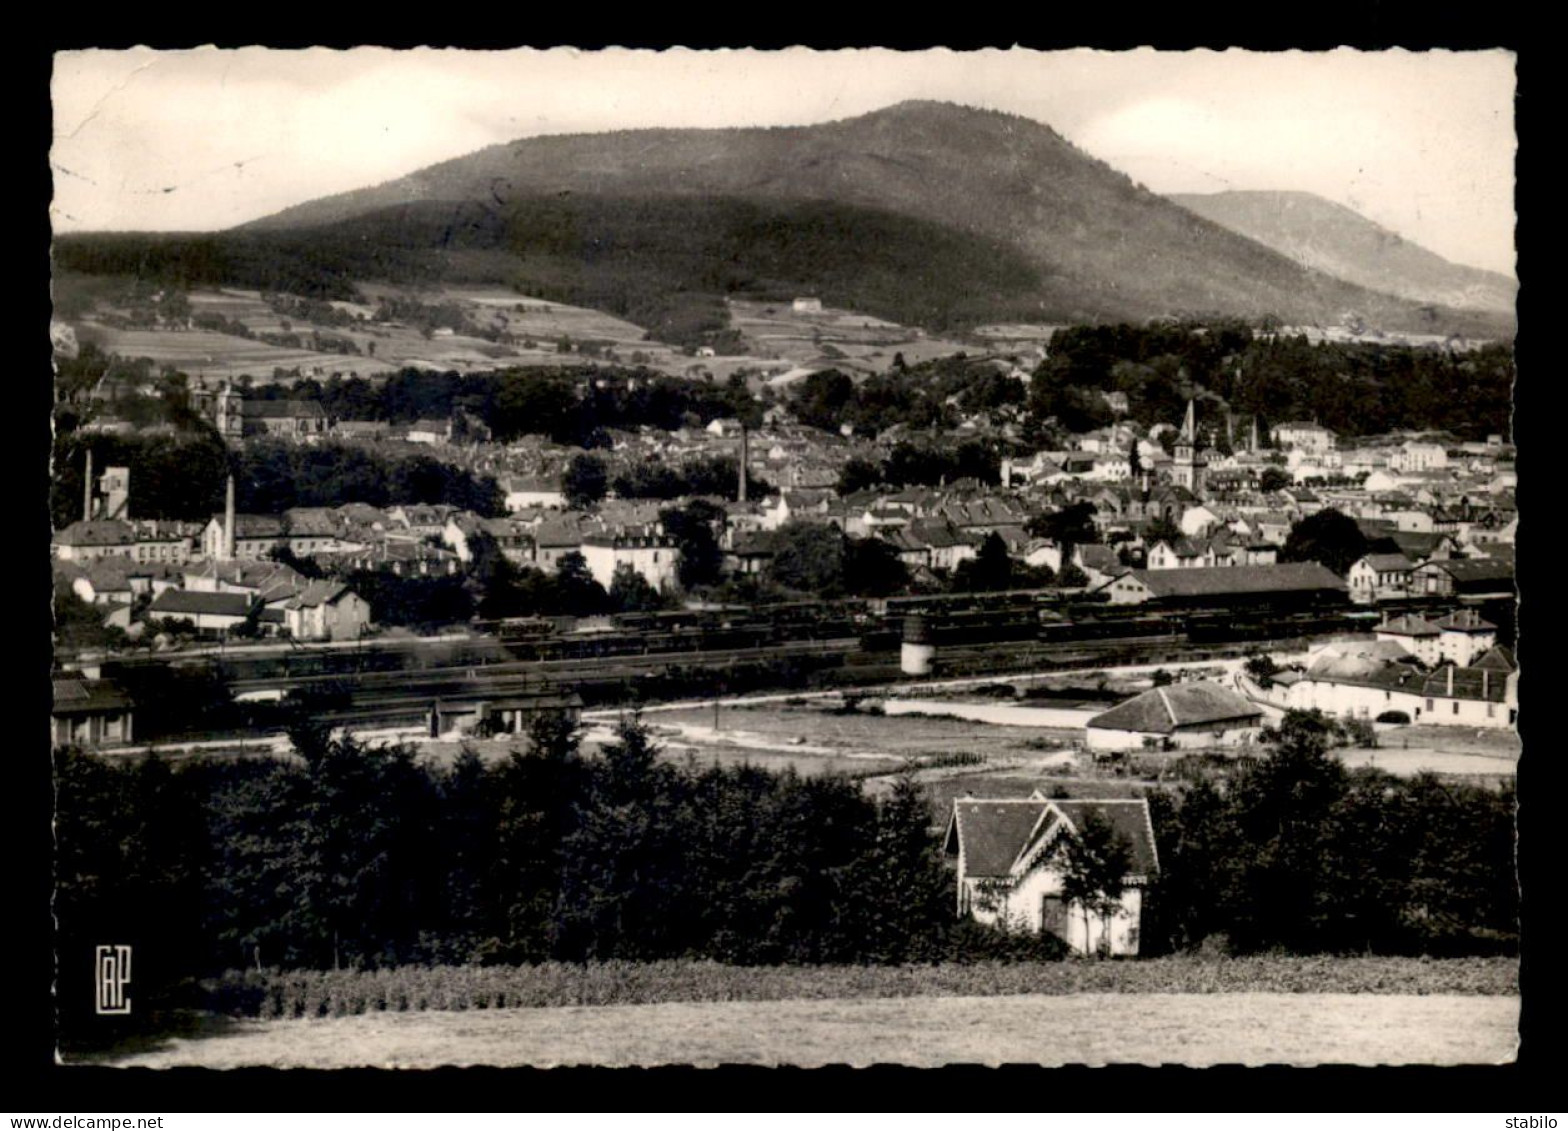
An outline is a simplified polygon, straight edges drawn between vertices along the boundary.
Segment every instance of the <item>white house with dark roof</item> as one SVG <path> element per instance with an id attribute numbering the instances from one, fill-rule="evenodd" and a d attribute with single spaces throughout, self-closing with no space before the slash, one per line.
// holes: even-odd
<path id="1" fill-rule="evenodd" d="M 1365 604 L 1381 599 L 1406 596 L 1409 589 L 1411 575 L 1416 564 L 1401 553 L 1377 553 L 1366 555 L 1352 564 L 1346 576 L 1352 599 Z"/>
<path id="2" fill-rule="evenodd" d="M 1418 720 L 1428 724 L 1498 729 L 1510 727 L 1516 722 L 1518 704 L 1517 671 L 1501 670 L 1501 665 L 1489 664 L 1484 666 L 1461 667 L 1448 663 L 1426 677 L 1421 693 L 1424 698 Z"/>
<path id="3" fill-rule="evenodd" d="M 1467 667 L 1476 659 L 1491 650 L 1497 641 L 1497 627 L 1484 619 L 1473 609 L 1464 607 L 1438 621 L 1439 637 L 1439 654 L 1442 661 Z"/>
<path id="4" fill-rule="evenodd" d="M 1087 720 L 1085 741 L 1090 750 L 1123 751 L 1156 747 L 1168 749 L 1243 745 L 1253 740 L 1263 725 L 1263 710 L 1236 692 L 1215 682 L 1197 681 L 1153 688 Z"/>
<path id="5" fill-rule="evenodd" d="M 1080 954 L 1135 955 L 1139 952 L 1144 889 L 1159 871 L 1158 858 L 1147 802 L 1141 799 L 1089 800 L 1046 799 L 1037 792 L 1030 797 L 989 800 L 967 798 L 955 799 L 944 838 L 944 853 L 957 867 L 957 914 L 1014 930 L 1055 935 Z M 1117 910 L 1106 920 L 1063 897 L 1064 867 L 1061 851 L 1068 836 L 1078 834 L 1091 814 L 1107 823 L 1130 848 L 1131 865 Z"/>
<path id="6" fill-rule="evenodd" d="M 566 501 L 558 478 L 537 476 L 509 475 L 501 478 L 500 485 L 504 493 L 504 505 L 509 513 L 515 513 L 534 507 L 558 510 L 566 507 Z"/>
<path id="7" fill-rule="evenodd" d="M 330 580 L 316 580 L 308 583 L 302 591 L 282 602 L 283 624 L 293 638 L 301 640 L 356 640 L 370 624 L 371 612 L 369 604 L 344 583 Z"/>
<path id="8" fill-rule="evenodd" d="M 1274 426 L 1271 435 L 1274 443 L 1281 448 L 1296 449 L 1319 453 L 1333 451 L 1337 445 L 1337 437 L 1332 431 L 1314 422 L 1287 422 Z"/>
<path id="9" fill-rule="evenodd" d="M 64 561 L 88 561 L 107 556 L 134 557 L 137 541 L 135 529 L 130 523 L 120 520 L 79 520 L 65 527 L 55 535 L 51 547 L 55 557 Z"/>
<path id="10" fill-rule="evenodd" d="M 1346 642 L 1329 645 L 1319 650 L 1305 671 L 1289 671 L 1276 674 L 1266 699 L 1283 707 L 1302 710 L 1319 710 L 1332 716 L 1373 720 L 1388 712 L 1403 712 L 1411 721 L 1420 716 L 1419 696 L 1426 675 L 1409 661 L 1400 644 L 1388 640 L 1371 642 Z"/>
<path id="11" fill-rule="evenodd" d="M 581 552 L 593 577 L 608 590 L 611 586 L 616 569 L 624 563 L 656 589 L 673 588 L 676 584 L 680 553 L 677 542 L 658 527 L 624 527 L 585 535 L 582 540 Z"/>
<path id="12" fill-rule="evenodd" d="M 147 617 L 151 619 L 190 620 L 198 631 L 223 633 L 237 627 L 245 622 L 258 602 L 248 594 L 232 592 L 198 592 L 170 589 L 157 596 L 148 608 Z"/>
<path id="13" fill-rule="evenodd" d="M 1441 631 L 1436 624 L 1414 614 L 1397 617 L 1377 626 L 1374 630 L 1375 640 L 1396 642 L 1424 665 L 1433 666 L 1439 663 Z"/>

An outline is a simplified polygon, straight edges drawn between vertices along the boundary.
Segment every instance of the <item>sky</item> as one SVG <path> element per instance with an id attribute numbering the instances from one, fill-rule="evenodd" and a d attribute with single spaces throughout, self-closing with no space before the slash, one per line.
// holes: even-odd
<path id="1" fill-rule="evenodd" d="M 281 50 L 63 51 L 53 61 L 55 230 L 220 230 L 317 197 L 380 183 L 483 147 L 528 136 L 635 128 L 802 125 L 854 116 L 913 97 L 1019 113 L 1050 125 L 1077 145 L 1158 193 L 1288 188 L 1337 201 L 1454 262 L 1514 273 L 1514 56 L 1505 52 L 1334 52 L 864 51 L 639 51 Z"/>

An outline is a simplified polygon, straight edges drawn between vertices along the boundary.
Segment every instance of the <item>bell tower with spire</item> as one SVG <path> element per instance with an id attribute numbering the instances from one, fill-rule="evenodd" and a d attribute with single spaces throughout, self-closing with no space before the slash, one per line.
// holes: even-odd
<path id="1" fill-rule="evenodd" d="M 1199 497 L 1204 493 L 1206 462 L 1198 453 L 1195 420 L 1195 401 L 1189 400 L 1183 427 L 1174 447 L 1172 473 L 1172 480 L 1175 485 L 1183 487 Z"/>

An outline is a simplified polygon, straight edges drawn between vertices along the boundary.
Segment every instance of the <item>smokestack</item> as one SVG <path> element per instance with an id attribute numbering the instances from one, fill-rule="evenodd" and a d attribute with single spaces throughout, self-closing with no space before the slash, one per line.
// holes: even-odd
<path id="1" fill-rule="evenodd" d="M 1454 679 L 1455 665 L 1451 663 L 1447 669 L 1447 697 L 1452 698 L 1454 691 Z"/>
<path id="2" fill-rule="evenodd" d="M 1488 698 L 1489 686 L 1489 670 L 1483 668 L 1483 685 L 1482 689 L 1484 701 Z"/>
<path id="3" fill-rule="evenodd" d="M 738 474 L 738 502 L 747 503 L 749 449 L 748 431 L 743 421 L 740 426 L 740 452 Z"/>
<path id="4" fill-rule="evenodd" d="M 227 479 L 225 509 L 222 552 L 221 557 L 223 561 L 232 560 L 234 556 L 235 534 L 235 491 L 234 478 L 231 472 Z"/>
<path id="5" fill-rule="evenodd" d="M 93 487 L 92 454 L 89 447 L 86 454 L 84 493 L 84 505 L 83 520 L 88 522 L 92 520 Z"/>

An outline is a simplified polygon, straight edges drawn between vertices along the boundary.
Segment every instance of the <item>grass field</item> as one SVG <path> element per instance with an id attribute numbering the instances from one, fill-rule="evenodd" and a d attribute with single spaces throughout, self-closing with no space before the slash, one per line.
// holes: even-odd
<path id="1" fill-rule="evenodd" d="M 867 315 L 829 308 L 819 312 L 795 312 L 790 304 L 729 300 L 731 323 L 760 354 L 806 365 L 823 356 L 826 345 L 843 354 L 841 364 L 848 370 L 883 371 L 891 367 L 895 354 L 902 353 L 908 365 L 975 347 L 954 341 L 923 336 L 909 328 Z"/>
<path id="2" fill-rule="evenodd" d="M 1518 997 L 1242 993 L 1130 995 L 1091 993 L 1071 996 L 941 997 L 848 1000 L 688 1003 L 451 1013 L 381 1014 L 316 1020 L 236 1022 L 210 1038 L 172 1040 L 166 1047 L 111 1060 L 119 1066 L 228 1068 L 249 1065 L 318 1068 L 554 1065 L 891 1064 L 934 1066 L 952 1063 L 1107 1064 L 1492 1064 L 1512 1060 L 1517 1047 Z"/>
<path id="3" fill-rule="evenodd" d="M 168 364 L 192 376 L 233 377 L 248 375 L 262 382 L 271 380 L 274 368 L 299 369 L 306 374 L 316 368 L 325 373 L 358 371 L 362 376 L 394 368 L 390 359 L 375 359 L 284 348 L 244 338 L 204 331 L 144 330 L 121 330 L 94 323 L 81 323 L 77 328 L 80 340 L 97 344 L 102 350 L 130 358 L 148 357 L 158 364 Z"/>

